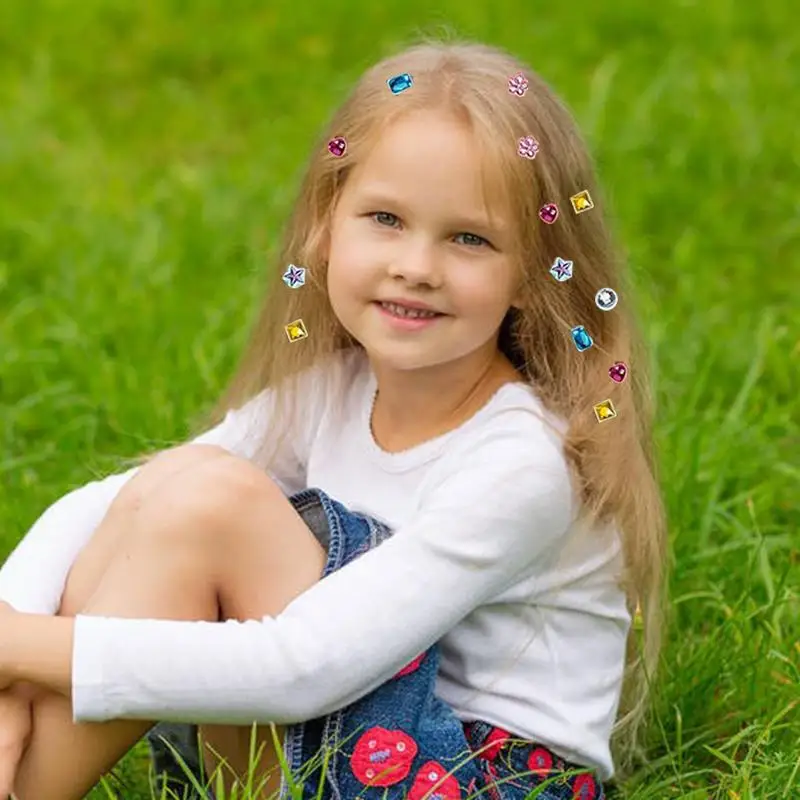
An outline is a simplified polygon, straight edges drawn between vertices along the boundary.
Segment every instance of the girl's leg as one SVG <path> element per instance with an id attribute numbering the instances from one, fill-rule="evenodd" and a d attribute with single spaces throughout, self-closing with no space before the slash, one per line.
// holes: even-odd
<path id="1" fill-rule="evenodd" d="M 125 484 L 110 507 L 104 519 L 80 554 L 69 573 L 58 614 L 60 616 L 73 616 L 84 608 L 98 586 L 117 548 L 120 534 L 127 529 L 129 519 L 153 493 L 161 489 L 176 476 L 209 461 L 223 457 L 231 457 L 230 453 L 222 448 L 212 445 L 188 444 L 162 451 L 141 467 L 136 475 Z"/>
<path id="2" fill-rule="evenodd" d="M 93 595 L 80 613 L 116 616 L 185 619 L 255 618 L 279 612 L 286 604 L 321 577 L 325 553 L 277 487 L 264 474 L 242 460 L 221 458 L 180 474 L 147 499 L 116 534 L 118 546 Z M 19 768 L 16 792 L 19 800 L 76 800 L 85 794 L 154 723 L 122 720 L 103 723 L 73 723 L 69 700 L 47 692 L 34 703 L 34 736 Z M 260 731 L 268 745 L 262 764 L 272 749 L 269 728 Z M 270 782 L 270 791 L 277 787 L 280 776 Z"/>

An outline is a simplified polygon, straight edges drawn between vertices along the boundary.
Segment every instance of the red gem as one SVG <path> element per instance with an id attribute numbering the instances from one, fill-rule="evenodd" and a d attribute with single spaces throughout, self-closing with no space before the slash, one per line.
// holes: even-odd
<path id="1" fill-rule="evenodd" d="M 394 678 L 398 678 L 411 673 L 417 670 L 425 657 L 426 653 L 422 653 L 410 662 L 395 675 Z"/>
<path id="2" fill-rule="evenodd" d="M 369 786 L 391 786 L 401 781 L 409 774 L 412 763 L 418 752 L 417 744 L 413 739 L 401 730 L 390 730 L 380 727 L 374 727 L 365 732 L 357 742 L 350 762 L 353 773 L 360 782 Z"/>
<path id="3" fill-rule="evenodd" d="M 545 749 L 540 747 L 532 751 L 527 762 L 528 769 L 534 774 L 544 776 L 548 775 L 552 768 L 553 762 L 553 756 Z"/>
<path id="4" fill-rule="evenodd" d="M 584 774 L 577 777 L 573 785 L 573 800 L 593 800 L 596 796 L 596 784 L 592 776 L 587 774 Z"/>
<path id="5" fill-rule="evenodd" d="M 461 791 L 457 779 L 452 775 L 445 777 L 447 770 L 435 761 L 428 761 L 420 768 L 413 785 L 408 795 L 407 800 L 452 800 L 461 800 Z"/>

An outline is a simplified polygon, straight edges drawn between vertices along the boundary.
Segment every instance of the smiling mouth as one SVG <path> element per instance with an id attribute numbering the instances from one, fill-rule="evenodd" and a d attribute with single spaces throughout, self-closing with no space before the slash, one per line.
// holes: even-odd
<path id="1" fill-rule="evenodd" d="M 420 309 L 410 308 L 393 303 L 385 302 L 377 302 L 383 309 L 396 316 L 411 319 L 431 319 L 445 315 L 439 312 Z"/>

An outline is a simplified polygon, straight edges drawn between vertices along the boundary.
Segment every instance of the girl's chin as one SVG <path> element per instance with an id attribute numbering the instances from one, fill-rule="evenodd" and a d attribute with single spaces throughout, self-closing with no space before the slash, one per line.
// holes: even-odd
<path id="1" fill-rule="evenodd" d="M 364 348 L 368 358 L 374 370 L 405 372 L 423 371 L 445 367 L 449 364 L 453 363 L 456 359 L 440 352 L 426 351 L 416 347 L 412 353 L 410 348 L 403 348 L 404 352 L 391 348 L 376 346 L 370 347 L 368 346 Z"/>

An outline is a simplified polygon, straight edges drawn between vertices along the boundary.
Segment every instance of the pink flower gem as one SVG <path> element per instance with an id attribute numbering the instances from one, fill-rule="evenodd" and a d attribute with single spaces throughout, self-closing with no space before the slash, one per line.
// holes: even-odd
<path id="1" fill-rule="evenodd" d="M 521 97 L 525 94 L 528 88 L 528 81 L 522 73 L 519 73 L 509 79 L 508 84 L 508 89 L 511 94 L 515 94 Z"/>
<path id="2" fill-rule="evenodd" d="M 532 136 L 525 136 L 527 137 L 520 138 L 518 144 L 518 154 L 523 157 L 530 159 L 534 159 L 539 151 L 539 144 Z"/>

